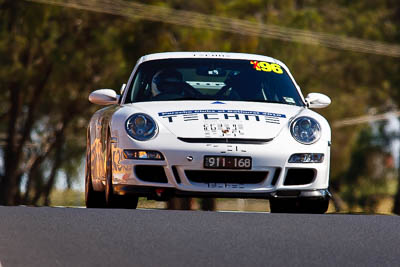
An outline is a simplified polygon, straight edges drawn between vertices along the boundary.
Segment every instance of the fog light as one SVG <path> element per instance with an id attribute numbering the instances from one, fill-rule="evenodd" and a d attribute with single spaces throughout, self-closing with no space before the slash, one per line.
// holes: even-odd
<path id="1" fill-rule="evenodd" d="M 163 155 L 159 152 L 155 151 L 134 150 L 124 150 L 123 152 L 125 159 L 129 159 L 146 160 L 164 160 L 164 159 Z"/>
<path id="2" fill-rule="evenodd" d="M 288 162 L 291 163 L 322 163 L 324 158 L 324 154 L 322 153 L 298 153 L 291 155 Z"/>

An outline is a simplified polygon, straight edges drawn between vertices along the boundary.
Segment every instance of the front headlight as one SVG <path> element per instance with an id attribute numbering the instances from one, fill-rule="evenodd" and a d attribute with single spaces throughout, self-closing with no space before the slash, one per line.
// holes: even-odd
<path id="1" fill-rule="evenodd" d="M 291 133 L 295 140 L 303 144 L 310 144 L 314 143 L 319 140 L 319 139 L 321 135 L 321 128 L 319 123 L 314 119 L 310 117 L 299 117 L 292 122 L 290 127 Z"/>
<path id="2" fill-rule="evenodd" d="M 129 117 L 126 122 L 126 130 L 129 135 L 133 138 L 140 141 L 145 141 L 149 140 L 154 137 L 157 133 L 158 128 L 156 122 L 149 116 L 140 112 Z"/>

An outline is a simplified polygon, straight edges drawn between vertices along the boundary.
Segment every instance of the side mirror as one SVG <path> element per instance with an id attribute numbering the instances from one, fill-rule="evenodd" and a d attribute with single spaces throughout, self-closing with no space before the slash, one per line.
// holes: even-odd
<path id="1" fill-rule="evenodd" d="M 100 89 L 93 92 L 89 95 L 89 101 L 95 104 L 102 105 L 118 104 L 119 98 L 120 96 L 116 94 L 116 93 L 114 90 L 110 89 Z"/>
<path id="2" fill-rule="evenodd" d="M 305 99 L 305 100 L 310 108 L 323 108 L 329 106 L 331 102 L 331 99 L 327 96 L 323 94 L 319 93 L 309 93 Z"/>

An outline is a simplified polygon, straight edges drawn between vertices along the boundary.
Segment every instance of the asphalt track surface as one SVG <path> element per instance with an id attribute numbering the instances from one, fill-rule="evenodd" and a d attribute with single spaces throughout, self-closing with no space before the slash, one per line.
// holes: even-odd
<path id="1" fill-rule="evenodd" d="M 400 265 L 400 218 L 396 216 L 370 215 L 342 215 L 336 214 L 314 215 L 288 214 L 205 212 L 197 211 L 143 210 L 124 210 L 56 208 L 0 207 L 0 262 L 3 267 L 17 266 L 201 266 L 396 266 Z"/>

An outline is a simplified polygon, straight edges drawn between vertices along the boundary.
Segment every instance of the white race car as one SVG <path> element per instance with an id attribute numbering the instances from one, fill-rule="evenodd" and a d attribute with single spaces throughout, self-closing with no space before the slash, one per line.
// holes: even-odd
<path id="1" fill-rule="evenodd" d="M 136 208 L 139 196 L 162 201 L 174 196 L 195 197 L 228 197 L 269 199 L 271 212 L 290 212 L 323 213 L 327 210 L 330 197 L 328 189 L 330 159 L 331 129 L 325 118 L 309 109 L 327 107 L 331 102 L 329 97 L 318 93 L 310 93 L 305 99 L 285 64 L 273 58 L 259 55 L 235 53 L 193 52 L 175 52 L 146 55 L 139 59 L 126 85 L 124 83 L 119 96 L 114 90 L 106 89 L 96 90 L 90 94 L 89 99 L 92 103 L 109 106 L 99 110 L 91 118 L 87 133 L 86 194 L 86 207 Z"/>

